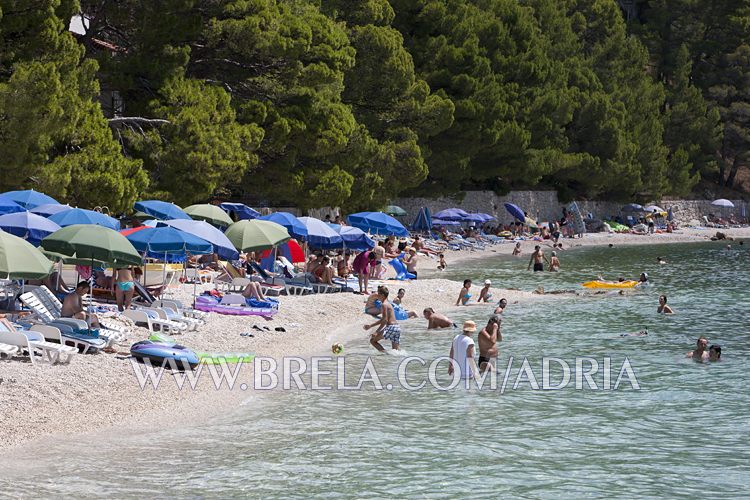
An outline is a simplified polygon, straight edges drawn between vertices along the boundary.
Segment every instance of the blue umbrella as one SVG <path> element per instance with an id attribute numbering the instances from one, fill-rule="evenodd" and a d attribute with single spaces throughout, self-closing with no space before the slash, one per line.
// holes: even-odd
<path id="1" fill-rule="evenodd" d="M 220 204 L 219 207 L 228 213 L 233 212 L 237 215 L 238 220 L 250 220 L 258 218 L 262 215 L 255 210 L 241 203 L 232 203 L 226 202 Z"/>
<path id="2" fill-rule="evenodd" d="M 13 201 L 27 209 L 31 209 L 37 206 L 45 204 L 58 204 L 57 200 L 43 193 L 38 192 L 34 190 L 21 190 L 19 191 L 11 191 L 0 194 L 0 198 L 8 199 Z"/>
<path id="3" fill-rule="evenodd" d="M 411 229 L 417 231 L 428 231 L 432 229 L 432 220 L 429 208 L 425 207 L 421 207 L 419 211 L 416 218 L 412 224 Z"/>
<path id="4" fill-rule="evenodd" d="M 24 211 L 25 212 L 8 214 L 0 216 L 0 229 L 14 235 L 25 239 L 33 245 L 38 246 L 42 239 L 61 228 L 58 224 L 39 215 Z"/>
<path id="5" fill-rule="evenodd" d="M 353 214 L 347 217 L 348 223 L 355 227 L 373 234 L 390 235 L 400 236 L 404 237 L 409 235 L 408 230 L 398 221 L 394 218 L 382 212 L 362 212 Z"/>
<path id="6" fill-rule="evenodd" d="M 168 253 L 169 254 L 183 255 L 187 253 L 194 254 L 207 254 L 213 252 L 213 245 L 205 240 L 189 233 L 170 227 L 157 227 L 144 229 L 128 234 L 126 237 L 139 252 L 149 252 L 156 255 Z"/>
<path id="7" fill-rule="evenodd" d="M 456 221 L 450 221 L 438 219 L 434 218 L 436 219 L 432 219 L 432 222 L 433 226 L 460 226 L 460 222 Z"/>
<path id="8" fill-rule="evenodd" d="M 308 232 L 306 240 L 311 247 L 318 248 L 339 248 L 343 242 L 342 237 L 333 229 L 324 222 L 318 219 L 310 217 L 299 217 L 298 220 L 304 225 Z"/>
<path id="9" fill-rule="evenodd" d="M 475 213 L 471 213 L 466 216 L 463 220 L 463 221 L 468 222 L 473 222 L 482 224 L 486 222 L 487 221 L 486 217 L 481 214 Z"/>
<path id="10" fill-rule="evenodd" d="M 462 209 L 456 208 L 449 208 L 436 213 L 433 216 L 434 218 L 446 221 L 462 221 L 469 214 Z"/>
<path id="11" fill-rule="evenodd" d="M 160 220 L 170 220 L 177 219 L 192 220 L 192 218 L 188 215 L 179 207 L 173 203 L 156 200 L 147 200 L 143 201 L 139 201 L 134 204 L 134 209 L 142 212 Z"/>
<path id="12" fill-rule="evenodd" d="M 167 225 L 198 237 L 212 244 L 214 253 L 218 254 L 219 258 L 233 260 L 238 258 L 239 254 L 236 250 L 234 246 L 224 234 L 219 229 L 204 221 L 187 220 L 177 219 L 159 222 L 162 225 Z"/>
<path id="13" fill-rule="evenodd" d="M 26 209 L 14 201 L 4 198 L 0 198 L 0 214 L 8 214 L 24 212 Z"/>
<path id="14" fill-rule="evenodd" d="M 49 217 L 48 220 L 52 221 L 62 227 L 65 227 L 77 224 L 93 224 L 102 226 L 117 231 L 121 228 L 119 221 L 102 213 L 85 209 L 75 208 L 62 212 L 60 212 Z"/>
<path id="15" fill-rule="evenodd" d="M 517 205 L 510 203 L 506 202 L 504 205 L 507 211 L 516 219 L 524 223 L 526 218 L 524 211 L 520 209 Z"/>
<path id="16" fill-rule="evenodd" d="M 478 213 L 474 215 L 480 216 L 483 218 L 485 223 L 491 221 L 497 220 L 496 217 L 486 213 Z"/>
<path id="17" fill-rule="evenodd" d="M 632 213 L 639 212 L 643 212 L 643 206 L 639 204 L 634 203 L 630 203 L 622 207 L 621 211 L 624 212 L 628 212 Z"/>
<path id="18" fill-rule="evenodd" d="M 257 217 L 259 218 L 257 219 L 270 221 L 274 222 L 286 228 L 289 234 L 295 238 L 300 239 L 305 239 L 308 235 L 306 227 L 292 214 L 287 212 L 277 212 L 264 216 Z"/>
<path id="19" fill-rule="evenodd" d="M 46 217 L 65 211 L 70 210 L 74 208 L 69 205 L 65 204 L 54 203 L 48 204 L 40 205 L 30 210 L 32 213 Z"/>
<path id="20" fill-rule="evenodd" d="M 374 248 L 376 244 L 374 240 L 372 239 L 362 230 L 352 226 L 340 226 L 339 234 L 340 234 L 343 240 L 345 248 L 360 251 L 368 250 Z"/>

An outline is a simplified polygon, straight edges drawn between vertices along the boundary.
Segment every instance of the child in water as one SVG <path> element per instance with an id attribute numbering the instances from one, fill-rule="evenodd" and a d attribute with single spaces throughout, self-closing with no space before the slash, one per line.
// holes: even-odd
<path id="1" fill-rule="evenodd" d="M 444 258 L 444 254 L 440 253 L 439 256 L 439 262 L 437 268 L 438 270 L 442 270 L 441 271 L 446 269 L 447 265 Z"/>

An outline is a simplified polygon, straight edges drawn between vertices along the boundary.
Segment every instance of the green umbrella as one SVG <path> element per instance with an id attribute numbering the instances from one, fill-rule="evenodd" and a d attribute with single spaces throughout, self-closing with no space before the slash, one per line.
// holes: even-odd
<path id="1" fill-rule="evenodd" d="M 61 262 L 65 264 L 74 265 L 91 266 L 93 261 L 90 259 L 78 258 L 75 254 L 71 256 L 55 252 L 45 250 L 40 247 L 42 252 L 46 257 L 54 262 Z M 100 267 L 105 267 L 108 263 L 94 260 L 93 265 Z"/>
<path id="2" fill-rule="evenodd" d="M 51 273 L 54 264 L 48 259 L 36 248 L 26 241 L 18 237 L 0 230 L 0 276 L 6 279 L 41 279 L 47 276 Z"/>
<path id="3" fill-rule="evenodd" d="M 394 216 L 406 216 L 407 212 L 402 208 L 398 206 L 393 205 L 389 205 L 384 209 L 384 213 Z"/>
<path id="4" fill-rule="evenodd" d="M 78 259 L 104 262 L 115 266 L 142 265 L 142 259 L 130 242 L 121 234 L 111 229 L 102 226 L 86 224 L 78 224 L 63 228 L 48 236 L 42 240 L 41 245 L 44 250 L 61 254 Z"/>
<path id="5" fill-rule="evenodd" d="M 239 251 L 244 252 L 259 251 L 268 249 L 286 242 L 292 238 L 284 227 L 271 221 L 259 220 L 242 220 L 235 223 L 230 226 L 225 233 L 226 236 Z"/>
<path id="6" fill-rule="evenodd" d="M 184 209 L 184 212 L 191 216 L 194 220 L 203 220 L 216 226 L 225 227 L 230 226 L 233 222 L 227 213 L 218 206 L 210 204 L 195 204 Z"/>

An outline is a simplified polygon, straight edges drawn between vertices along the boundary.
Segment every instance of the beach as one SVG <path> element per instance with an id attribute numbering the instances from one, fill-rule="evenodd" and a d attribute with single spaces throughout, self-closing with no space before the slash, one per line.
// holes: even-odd
<path id="1" fill-rule="evenodd" d="M 32 440 L 73 436 L 97 431 L 118 432 L 122 429 L 155 426 L 178 426 L 182 423 L 199 421 L 235 409 L 251 396 L 252 390 L 216 389 L 208 377 L 201 379 L 194 390 L 190 388 L 180 389 L 166 375 L 158 390 L 140 388 L 129 360 L 110 354 L 76 355 L 69 365 L 34 365 L 16 360 L 0 362 L 0 408 L 0 449 L 20 446 Z M 180 343 L 199 351 L 220 352 L 250 352 L 279 359 L 284 356 L 307 356 L 330 353 L 331 344 L 366 336 L 360 325 L 371 321 L 362 312 L 365 296 L 351 293 L 335 293 L 280 298 L 280 311 L 271 322 L 255 317 L 224 316 L 212 313 L 206 325 L 199 329 L 177 336 Z M 452 308 L 461 283 L 441 278 L 432 259 L 422 256 L 419 267 L 421 279 L 410 282 L 385 280 L 393 295 L 400 286 L 406 289 L 406 308 L 419 312 L 427 306 L 440 311 Z M 704 242 L 717 231 L 709 229 L 684 229 L 679 232 L 652 236 L 589 234 L 581 239 L 563 239 L 565 249 L 593 246 Z M 482 251 L 446 252 L 448 266 L 470 259 L 490 258 L 494 254 L 510 254 L 513 245 L 508 242 L 488 247 Z M 530 291 L 502 290 L 501 283 L 495 289 L 496 296 L 502 293 L 511 303 L 548 299 Z M 148 338 L 148 331 L 135 327 L 126 344 L 119 347 L 118 351 L 127 352 L 130 343 Z M 172 295 L 187 304 L 191 301 L 193 286 L 183 285 Z M 750 238 L 750 228 L 722 230 L 729 238 Z M 523 273 L 527 257 L 536 242 L 529 240 L 522 243 L 524 257 L 518 271 Z M 252 386 L 252 370 L 246 365 L 237 380 Z M 268 327 L 270 331 L 253 329 L 253 325 Z M 732 241 L 719 241 L 717 245 L 738 244 Z M 241 337 L 244 332 L 251 332 L 255 337 Z M 203 285 L 198 288 L 199 292 L 214 285 Z M 489 314 L 490 306 L 483 310 L 477 314 Z M 275 327 L 284 327 L 285 332 L 274 331 Z M 478 282 L 479 276 L 466 276 Z M 408 338 L 403 342 L 408 349 Z"/>

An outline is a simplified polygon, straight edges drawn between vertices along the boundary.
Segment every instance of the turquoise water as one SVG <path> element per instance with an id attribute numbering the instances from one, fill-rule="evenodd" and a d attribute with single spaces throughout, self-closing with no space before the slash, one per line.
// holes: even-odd
<path id="1" fill-rule="evenodd" d="M 750 396 L 747 363 L 750 355 L 748 247 L 726 251 L 721 244 L 585 249 L 562 252 L 562 273 L 525 273 L 526 262 L 503 256 L 451 267 L 442 276 L 480 281 L 490 277 L 496 285 L 532 290 L 541 284 L 547 290 L 574 288 L 597 275 L 635 277 L 643 270 L 651 274 L 652 287 L 625 295 L 565 296 L 507 308 L 499 366 L 502 371 L 513 357 L 507 390 L 452 389 L 411 391 L 397 386 L 397 370 L 404 357 L 377 354 L 370 358 L 383 383 L 396 383 L 394 390 L 376 390 L 369 383 L 360 391 L 273 391 L 253 398 L 235 412 L 199 426 L 110 437 L 97 437 L 88 442 L 29 447 L 0 459 L 0 491 L 7 494 L 115 496 L 394 497 L 416 496 L 435 498 L 506 496 L 561 498 L 573 495 L 599 497 L 747 496 L 750 473 Z M 576 390 L 573 384 L 561 390 L 532 390 L 526 382 L 513 389 L 522 359 L 526 356 L 541 385 L 541 357 L 554 356 L 574 364 L 575 357 L 612 358 L 612 384 L 626 356 L 641 387 L 635 391 L 627 381 L 616 390 Z M 431 359 L 447 354 L 454 331 L 427 332 L 422 319 L 405 322 L 402 345 L 407 354 Z M 684 358 L 700 334 L 723 346 L 723 362 L 700 365 Z M 346 346 L 347 377 L 356 378 L 372 351 L 364 337 Z M 483 325 L 490 310 L 486 305 L 447 311 L 456 322 L 471 318 Z M 671 318 L 655 314 L 658 294 L 665 293 L 677 314 Z M 427 378 L 427 368 L 412 363 L 408 372 L 411 384 Z M 619 337 L 647 327 L 648 337 Z M 445 385 L 450 381 L 441 364 L 437 381 Z M 657 255 L 665 258 L 669 265 L 656 265 Z"/>

